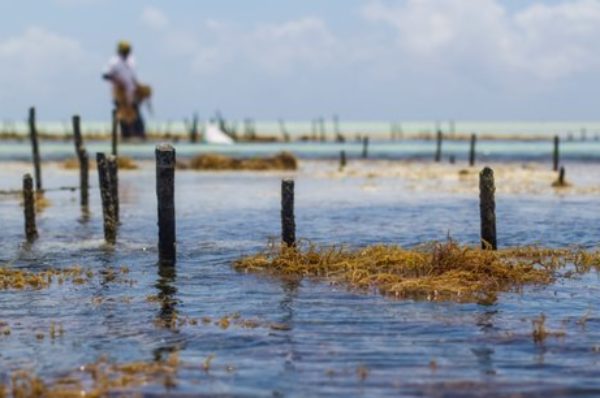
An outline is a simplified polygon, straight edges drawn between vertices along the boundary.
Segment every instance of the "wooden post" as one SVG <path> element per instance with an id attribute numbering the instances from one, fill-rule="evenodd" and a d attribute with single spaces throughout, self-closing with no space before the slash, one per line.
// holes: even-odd
<path id="1" fill-rule="evenodd" d="M 558 185 L 561 186 L 561 187 L 566 185 L 565 180 L 565 168 L 563 167 L 561 167 L 559 172 Z"/>
<path id="2" fill-rule="evenodd" d="M 283 179 L 281 186 L 281 213 L 282 235 L 282 242 L 289 247 L 294 247 L 296 243 L 295 232 L 294 200 L 294 180 L 288 179 Z"/>
<path id="3" fill-rule="evenodd" d="M 560 141 L 559 136 L 555 136 L 554 138 L 554 142 L 553 161 L 553 169 L 554 171 L 558 171 L 559 167 L 559 147 Z"/>
<path id="4" fill-rule="evenodd" d="M 326 140 L 325 120 L 322 116 L 319 120 L 320 139 L 321 142 L 325 142 Z"/>
<path id="5" fill-rule="evenodd" d="M 441 161 L 442 151 L 442 145 L 443 135 L 441 130 L 437 130 L 437 139 L 435 157 L 435 162 L 439 162 Z"/>
<path id="6" fill-rule="evenodd" d="M 190 133 L 190 140 L 192 143 L 196 143 L 198 139 L 198 114 L 194 112 Z"/>
<path id="7" fill-rule="evenodd" d="M 80 156 L 80 154 L 84 147 L 83 140 L 80 127 L 80 116 L 75 114 L 72 118 L 73 135 L 74 139 L 75 150 L 78 157 Z"/>
<path id="8" fill-rule="evenodd" d="M 80 203 L 81 207 L 86 208 L 89 203 L 89 196 L 88 192 L 89 180 L 89 161 L 87 153 L 84 147 L 83 139 L 80 127 L 80 118 L 78 115 L 74 115 L 72 119 L 74 141 L 76 154 L 79 162 L 80 172 Z"/>
<path id="9" fill-rule="evenodd" d="M 476 144 L 477 138 L 476 134 L 472 134 L 471 137 L 470 145 L 469 164 L 472 168 L 475 164 L 476 149 Z"/>
<path id="10" fill-rule="evenodd" d="M 37 131 L 36 127 L 36 123 L 35 108 L 31 107 L 29 110 L 29 119 L 28 117 L 30 135 L 30 139 L 32 147 L 32 151 L 35 177 L 36 191 L 41 192 L 43 191 L 41 172 L 40 156 L 39 151 Z"/>
<path id="11" fill-rule="evenodd" d="M 25 228 L 25 233 L 27 242 L 32 242 L 36 239 L 38 235 L 36 226 L 35 213 L 35 199 L 33 189 L 33 182 L 32 178 L 30 174 L 25 174 L 23 178 L 23 192 L 24 206 Z"/>
<path id="12" fill-rule="evenodd" d="M 346 140 L 340 129 L 340 124 L 338 115 L 334 115 L 333 118 L 335 141 L 338 143 L 342 143 L 346 141 Z"/>
<path id="13" fill-rule="evenodd" d="M 87 209 L 89 204 L 89 158 L 86 150 L 82 149 L 79 155 L 80 175 L 80 204 L 82 208 Z"/>
<path id="14" fill-rule="evenodd" d="M 282 138 L 284 142 L 289 142 L 290 140 L 290 136 L 286 129 L 285 122 L 283 119 L 279 119 L 279 123 L 280 131 L 282 135 Z"/>
<path id="15" fill-rule="evenodd" d="M 449 159 L 450 164 L 455 164 L 456 160 L 456 159 L 455 155 L 451 155 L 450 154 Z"/>
<path id="16" fill-rule="evenodd" d="M 495 189 L 494 174 L 492 169 L 486 166 L 480 173 L 479 179 L 480 195 L 480 208 L 481 230 L 481 244 L 483 249 L 497 250 L 496 222 L 495 207 Z"/>
<path id="17" fill-rule="evenodd" d="M 108 162 L 104 153 L 97 153 L 96 157 L 99 180 L 99 185 L 102 201 L 104 228 L 104 233 L 105 241 L 110 244 L 116 243 L 116 221 L 114 215 L 114 206 L 112 198 L 110 175 L 108 168 Z"/>
<path id="18" fill-rule="evenodd" d="M 341 150 L 340 153 L 340 164 L 339 166 L 341 172 L 345 167 L 347 163 L 346 154 L 344 150 Z"/>
<path id="19" fill-rule="evenodd" d="M 117 156 L 118 154 L 118 127 L 119 123 L 118 122 L 117 111 L 115 107 L 112 112 L 112 125 L 111 136 L 112 150 L 111 152 L 113 156 Z"/>
<path id="20" fill-rule="evenodd" d="M 368 156 L 369 137 L 365 136 L 362 141 L 363 145 L 362 150 L 362 158 L 367 160 Z"/>
<path id="21" fill-rule="evenodd" d="M 114 214 L 113 214 L 115 222 L 119 224 L 120 218 L 119 196 L 118 175 L 118 166 L 117 157 L 111 155 L 106 158 L 107 163 L 107 167 L 109 175 L 110 185 L 110 191 Z"/>
<path id="22" fill-rule="evenodd" d="M 158 205 L 158 217 L 159 239 L 158 245 L 159 253 L 159 265 L 174 266 L 176 261 L 176 229 L 175 214 L 174 191 L 175 165 L 175 150 L 170 144 L 158 144 L 155 151 L 156 161 L 156 189 Z"/>

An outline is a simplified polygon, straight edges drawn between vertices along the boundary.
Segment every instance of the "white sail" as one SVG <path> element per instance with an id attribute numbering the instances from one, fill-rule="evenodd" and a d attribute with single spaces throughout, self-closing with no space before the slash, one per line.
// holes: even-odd
<path id="1" fill-rule="evenodd" d="M 229 145 L 234 143 L 233 139 L 220 130 L 218 126 L 212 124 L 208 124 L 204 136 L 204 142 L 211 144 L 224 144 Z"/>

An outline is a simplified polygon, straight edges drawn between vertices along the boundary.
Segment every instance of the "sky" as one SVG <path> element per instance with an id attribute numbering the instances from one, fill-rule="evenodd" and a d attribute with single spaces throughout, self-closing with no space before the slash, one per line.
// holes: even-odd
<path id="1" fill-rule="evenodd" d="M 87 120 L 105 120 L 110 114 L 110 90 L 100 76 L 120 39 L 132 41 L 139 80 L 153 86 L 154 120 L 180 120 L 196 112 L 206 119 L 218 109 L 232 120 L 250 117 L 260 120 L 308 120 L 321 115 L 339 115 L 342 120 L 380 120 L 569 121 L 600 120 L 600 0 L 237 0 L 173 0 L 167 1 L 109 0 L 0 0 L 0 14 L 4 16 L 0 29 L 0 120 L 23 120 L 29 106 L 36 105 L 40 120 L 66 120 L 75 112 Z"/>

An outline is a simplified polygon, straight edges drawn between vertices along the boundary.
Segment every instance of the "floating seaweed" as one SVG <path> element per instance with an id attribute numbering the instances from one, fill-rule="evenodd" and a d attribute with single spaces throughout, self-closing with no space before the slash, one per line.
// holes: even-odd
<path id="1" fill-rule="evenodd" d="M 122 364 L 111 363 L 105 358 L 101 358 L 94 363 L 82 366 L 78 370 L 67 375 L 47 382 L 26 371 L 18 371 L 13 373 L 8 386 L 0 385 L 0 398 L 9 394 L 14 398 L 45 397 L 49 398 L 88 397 L 104 397 L 114 392 L 121 396 L 134 388 L 148 384 L 161 384 L 167 389 L 174 388 L 177 370 L 182 366 L 177 353 L 173 353 L 167 359 L 148 362 L 134 362 Z"/>
<path id="2" fill-rule="evenodd" d="M 555 280 L 557 269 L 572 265 L 576 273 L 586 272 L 593 268 L 600 269 L 600 256 L 596 253 L 589 253 L 574 249 L 549 249 L 532 247 L 490 251 L 460 245 L 451 240 L 446 242 L 425 244 L 410 250 L 395 246 L 378 245 L 354 250 L 341 247 L 319 247 L 309 244 L 302 244 L 297 248 L 273 245 L 262 253 L 240 259 L 233 264 L 238 271 L 268 274 L 285 278 L 300 279 L 304 277 L 323 279 L 335 284 L 339 284 L 356 291 L 367 292 L 375 291 L 391 298 L 439 301 L 474 302 L 485 304 L 495 303 L 500 292 L 519 291 L 524 285 L 546 285 Z"/>
<path id="3" fill-rule="evenodd" d="M 91 282 L 95 275 L 91 270 L 86 270 L 78 266 L 73 267 L 57 269 L 52 268 L 39 271 L 32 271 L 7 267 L 0 267 L 0 290 L 4 290 L 11 289 L 15 290 L 48 288 L 54 280 L 60 284 L 68 281 L 76 285 L 79 285 Z M 122 267 L 119 269 L 108 268 L 98 272 L 97 275 L 103 283 L 115 282 L 116 283 L 134 284 L 135 280 L 124 278 L 128 271 L 128 267 Z"/>
<path id="4" fill-rule="evenodd" d="M 186 164 L 178 163 L 177 167 L 196 170 L 251 170 L 255 171 L 274 170 L 296 170 L 298 166 L 298 159 L 292 154 L 288 152 L 281 152 L 271 157 L 255 158 L 235 158 L 219 154 L 204 154 L 194 157 Z"/>
<path id="5" fill-rule="evenodd" d="M 117 163 L 119 170 L 135 170 L 139 168 L 138 164 L 130 157 L 126 156 L 122 156 L 118 155 L 117 158 Z M 71 158 L 64 161 L 61 165 L 64 169 L 74 170 L 79 168 L 79 160 L 76 158 Z M 89 162 L 89 167 L 91 170 L 95 170 L 97 166 L 95 161 L 91 160 Z"/>
<path id="6" fill-rule="evenodd" d="M 550 331 L 545 327 L 546 318 L 545 314 L 541 313 L 539 317 L 532 320 L 532 324 L 533 328 L 532 332 L 532 336 L 534 343 L 539 344 L 543 344 L 548 337 L 554 337 L 558 338 L 563 337 L 567 334 L 563 331 Z"/>

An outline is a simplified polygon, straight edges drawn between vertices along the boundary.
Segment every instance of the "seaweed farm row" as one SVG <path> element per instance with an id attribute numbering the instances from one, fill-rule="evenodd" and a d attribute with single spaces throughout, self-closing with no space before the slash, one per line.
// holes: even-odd
<path id="1" fill-rule="evenodd" d="M 478 143 L 476 166 L 468 166 L 469 147 L 463 142 L 453 164 L 448 161 L 454 144 L 444 142 L 441 162 L 434 162 L 436 142 L 422 143 L 423 157 L 378 155 L 376 142 L 371 142 L 365 159 L 362 144 L 261 144 L 223 148 L 180 143 L 174 145 L 178 157 L 170 157 L 166 184 L 157 168 L 155 144 L 120 144 L 114 160 L 108 143 L 38 143 L 43 189 L 36 193 L 30 144 L 14 144 L 14 154 L 2 156 L 0 172 L 0 211 L 3 227 L 0 256 L 0 396 L 16 397 L 125 396 L 509 396 L 593 396 L 600 393 L 600 330 L 598 265 L 600 165 L 595 159 L 593 142 L 585 149 L 592 157 L 574 155 L 567 142 L 560 145 L 560 164 L 567 170 L 561 185 L 554 169 L 552 139 L 541 146 L 506 142 L 502 150 L 516 155 L 509 159 L 485 154 L 485 142 Z M 497 250 L 482 235 L 480 172 L 487 165 L 493 170 Z M 115 217 L 111 184 L 101 195 L 102 158 L 98 163 L 96 152 L 106 152 L 104 159 L 117 164 L 118 221 L 105 222 L 106 211 Z M 27 242 L 24 225 L 23 176 L 30 172 L 37 237 Z M 172 187 L 172 203 L 163 207 L 162 227 L 159 200 L 161 187 Z M 88 202 L 82 207 L 81 170 L 88 171 Z M 106 241 L 106 225 L 115 227 L 115 241 Z M 89 157 L 87 167 L 79 167 L 82 151 Z M 174 254 L 160 248 L 161 234 Z M 260 157 L 276 167 L 257 166 Z M 341 150 L 346 152 L 346 165 L 340 165 Z M 169 231 L 171 209 L 175 223 Z"/>

